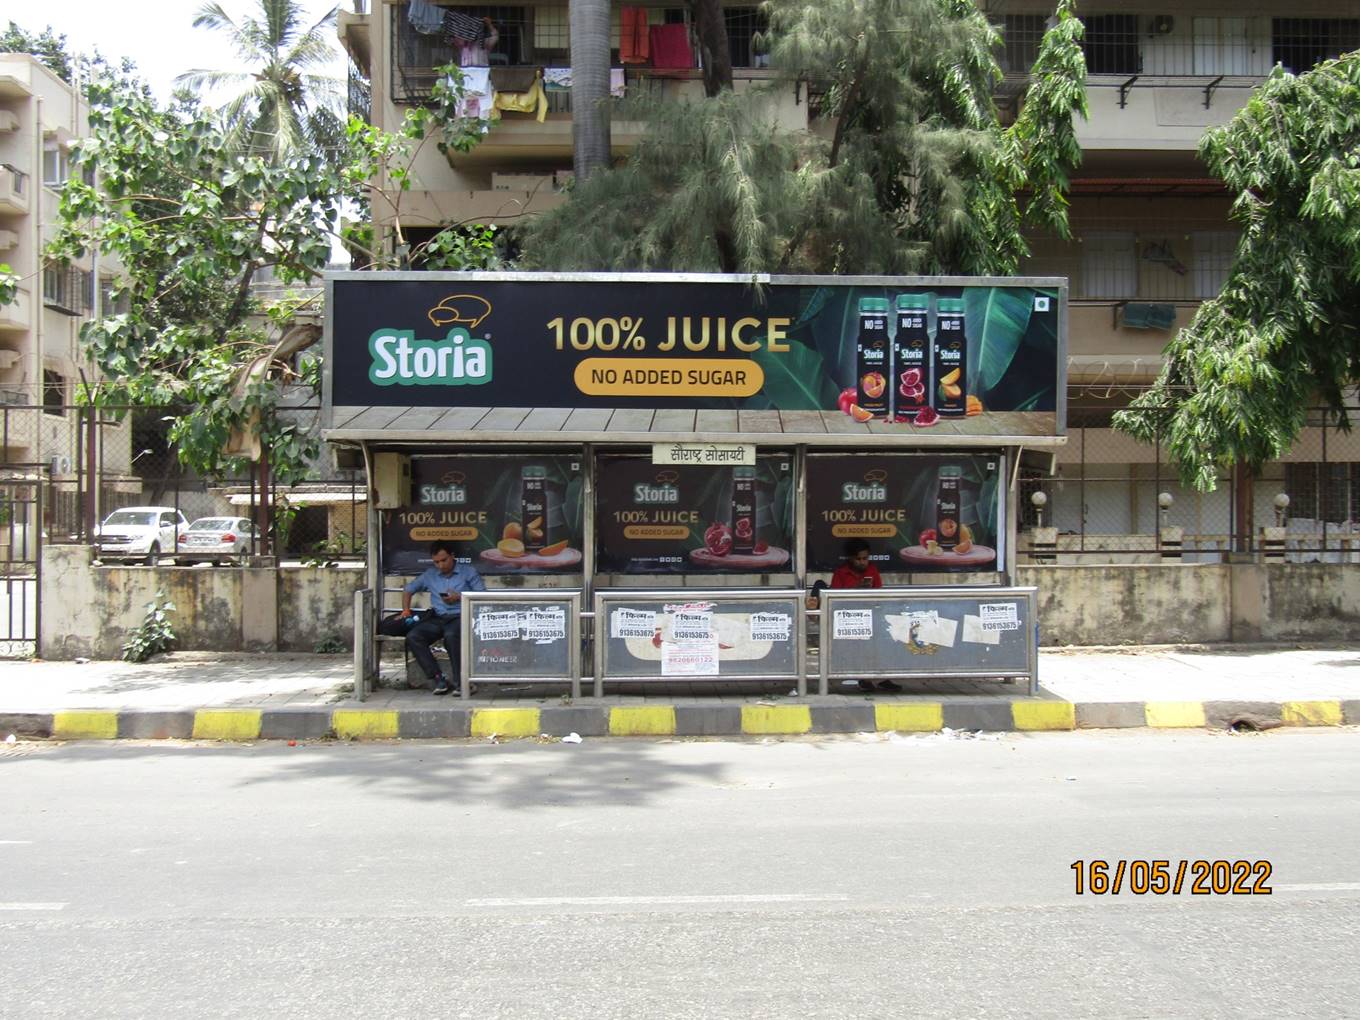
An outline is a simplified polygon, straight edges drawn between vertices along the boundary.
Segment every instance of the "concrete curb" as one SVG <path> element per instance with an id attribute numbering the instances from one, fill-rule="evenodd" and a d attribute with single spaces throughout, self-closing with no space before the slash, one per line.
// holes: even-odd
<path id="1" fill-rule="evenodd" d="M 274 710 L 213 708 L 170 710 L 81 710 L 46 713 L 0 713 L 0 734 L 53 739 L 188 739 L 226 741 L 345 739 L 350 740 L 500 738 L 551 736 L 746 736 L 884 732 L 938 732 L 944 729 L 1027 732 L 1111 728 L 1224 728 L 1269 729 L 1277 727 L 1360 725 L 1360 700 L 1071 703 L 1060 699 L 961 698 L 945 701 L 926 700 L 801 704 L 793 701 L 701 704 L 557 705 L 498 707 L 450 705 L 419 709 L 370 709 L 358 705 Z"/>

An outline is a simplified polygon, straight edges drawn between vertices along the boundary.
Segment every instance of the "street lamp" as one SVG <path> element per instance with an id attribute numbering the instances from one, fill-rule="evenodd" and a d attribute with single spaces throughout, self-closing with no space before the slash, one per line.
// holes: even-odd
<path id="1" fill-rule="evenodd" d="M 1173 495 L 1169 491 L 1164 491 L 1158 494 L 1157 500 L 1159 508 L 1159 529 L 1163 531 L 1166 527 L 1167 518 L 1174 501 Z"/>
<path id="2" fill-rule="evenodd" d="M 1290 502 L 1290 498 L 1287 493 L 1282 491 L 1278 493 L 1273 500 L 1277 527 L 1283 527 L 1285 524 L 1285 519 Z"/>
<path id="3" fill-rule="evenodd" d="M 1036 512 L 1036 527 L 1043 527 L 1043 512 L 1047 502 L 1047 495 L 1041 490 L 1036 490 L 1031 494 L 1030 501 Z"/>

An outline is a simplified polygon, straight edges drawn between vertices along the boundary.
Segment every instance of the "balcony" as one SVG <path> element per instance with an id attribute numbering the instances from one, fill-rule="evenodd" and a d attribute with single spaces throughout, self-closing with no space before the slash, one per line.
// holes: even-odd
<path id="1" fill-rule="evenodd" d="M 28 174 L 7 163 L 0 163 L 0 213 L 23 214 L 29 211 L 29 197 L 31 190 L 31 180 Z"/>
<path id="2" fill-rule="evenodd" d="M 26 331 L 30 328 L 31 312 L 31 299 L 27 288 L 19 287 L 16 291 L 14 301 L 7 305 L 0 306 L 0 330 L 7 331 Z"/>

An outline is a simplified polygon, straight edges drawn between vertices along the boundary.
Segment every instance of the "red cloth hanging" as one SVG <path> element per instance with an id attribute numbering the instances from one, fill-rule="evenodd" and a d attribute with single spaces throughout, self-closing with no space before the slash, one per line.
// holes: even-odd
<path id="1" fill-rule="evenodd" d="M 650 26 L 650 43 L 652 54 L 652 66 L 656 68 L 691 68 L 695 66 L 687 28 L 684 23 Z"/>
<path id="2" fill-rule="evenodd" d="M 621 11 L 621 27 L 619 52 L 621 64 L 639 64 L 648 62 L 650 52 L 648 14 L 647 8 L 638 6 L 622 6 Z"/>

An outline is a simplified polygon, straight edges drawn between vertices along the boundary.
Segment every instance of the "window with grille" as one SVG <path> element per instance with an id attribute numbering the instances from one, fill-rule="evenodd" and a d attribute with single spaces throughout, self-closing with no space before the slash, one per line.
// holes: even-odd
<path id="1" fill-rule="evenodd" d="M 1083 44 L 1088 74 L 1138 74 L 1142 70 L 1139 55 L 1139 17 L 1135 14 L 1090 15 L 1085 21 L 1085 39 Z"/>
<path id="2" fill-rule="evenodd" d="M 43 294 L 45 306 L 69 315 L 87 315 L 93 308 L 92 273 L 72 267 L 51 267 L 43 270 Z"/>
<path id="3" fill-rule="evenodd" d="M 1227 231 L 1192 232 L 1194 297 L 1207 299 L 1215 297 L 1220 293 L 1226 283 L 1238 241 L 1238 234 Z"/>
<path id="4" fill-rule="evenodd" d="M 1137 296 L 1137 270 L 1135 237 L 1132 232 L 1093 232 L 1082 236 L 1080 291 L 1077 297 L 1092 299 L 1125 299 Z"/>
<path id="5" fill-rule="evenodd" d="M 759 7 L 732 7 L 723 9 L 729 43 L 730 61 L 733 68 L 743 67 L 768 66 L 768 60 L 762 63 L 756 59 L 760 54 L 755 53 L 754 38 L 757 33 L 765 34 L 768 30 L 766 21 Z"/>
<path id="6" fill-rule="evenodd" d="M 1285 490 L 1290 499 L 1288 517 L 1325 521 L 1329 523 L 1360 521 L 1360 462 L 1340 463 L 1285 463 Z"/>
<path id="7" fill-rule="evenodd" d="M 130 306 L 130 296 L 125 290 L 115 295 L 116 281 L 110 277 L 101 277 L 100 286 L 100 314 L 105 316 L 128 313 Z"/>
<path id="8" fill-rule="evenodd" d="M 43 407 L 44 413 L 60 416 L 64 416 L 66 412 L 66 380 L 60 373 L 50 370 L 43 370 Z"/>
<path id="9" fill-rule="evenodd" d="M 1013 14 L 1005 16 L 1001 27 L 1003 35 L 1002 51 L 1000 61 L 1003 71 L 1011 73 L 1028 73 L 1036 60 L 1047 23 L 1045 15 L 1029 14 Z"/>
<path id="10" fill-rule="evenodd" d="M 1332 19 L 1274 18 L 1272 25 L 1272 59 L 1294 73 L 1305 72 L 1321 61 L 1338 57 L 1342 54 L 1360 48 L 1360 19 Z"/>

